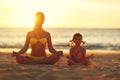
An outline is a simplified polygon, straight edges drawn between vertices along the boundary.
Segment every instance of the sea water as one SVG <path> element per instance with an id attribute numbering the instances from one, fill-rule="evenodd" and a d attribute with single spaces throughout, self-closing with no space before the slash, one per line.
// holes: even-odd
<path id="1" fill-rule="evenodd" d="M 68 44 L 71 39 L 72 39 L 73 35 L 73 34 L 77 32 L 82 33 L 83 37 L 83 41 L 85 41 L 86 42 L 84 46 L 89 50 L 120 50 L 120 29 L 98 29 L 90 28 L 92 29 L 70 28 L 45 28 L 45 30 L 49 32 L 51 35 L 52 43 L 54 48 L 57 49 L 62 49 L 60 50 L 64 49 L 68 50 L 70 48 L 69 44 Z M 27 32 L 33 30 L 30 28 L 0 28 L 0 47 L 1 49 L 10 48 L 22 48 L 25 42 Z"/>

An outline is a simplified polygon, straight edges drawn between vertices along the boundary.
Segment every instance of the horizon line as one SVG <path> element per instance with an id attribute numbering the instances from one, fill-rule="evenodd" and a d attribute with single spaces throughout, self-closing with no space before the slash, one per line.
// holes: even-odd
<path id="1" fill-rule="evenodd" d="M 72 29 L 120 29 L 120 28 L 116 27 L 118 28 L 112 27 L 114 28 L 109 27 L 111 28 L 105 28 L 101 27 L 103 28 L 97 27 L 99 28 L 95 27 L 89 27 L 91 28 L 87 27 L 88 28 L 84 27 L 73 27 L 75 28 L 71 27 L 45 27 L 42 29 L 69 29 L 67 28 Z M 24 29 L 22 28 L 27 29 L 33 29 L 29 27 L 0 27 L 0 29 Z"/>

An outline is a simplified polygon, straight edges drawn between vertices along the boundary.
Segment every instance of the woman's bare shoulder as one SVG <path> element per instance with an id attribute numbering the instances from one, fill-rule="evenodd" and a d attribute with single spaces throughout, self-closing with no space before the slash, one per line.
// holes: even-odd
<path id="1" fill-rule="evenodd" d="M 28 35 L 29 37 L 33 35 L 35 33 L 32 31 L 28 31 L 27 33 L 27 37 Z"/>
<path id="2" fill-rule="evenodd" d="M 31 35 L 32 34 L 34 34 L 34 31 L 28 31 L 27 33 Z"/>
<path id="3" fill-rule="evenodd" d="M 48 31 L 44 30 L 44 33 L 49 34 L 50 34 Z"/>
<path id="4" fill-rule="evenodd" d="M 44 33 L 46 36 L 50 36 L 50 33 L 49 32 L 44 30 Z"/>

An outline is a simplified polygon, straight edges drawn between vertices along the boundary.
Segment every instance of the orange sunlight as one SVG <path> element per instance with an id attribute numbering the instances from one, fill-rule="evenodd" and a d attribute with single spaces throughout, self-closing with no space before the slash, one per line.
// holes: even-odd
<path id="1" fill-rule="evenodd" d="M 45 15 L 45 21 L 43 25 L 43 26 L 48 27 L 55 27 L 74 28 L 120 28 L 120 7 L 120 1 L 114 0 L 109 1 L 105 0 L 106 1 L 90 0 L 69 0 L 0 0 L 0 13 L 1 11 L 0 18 L 0 27 L 27 27 L 32 28 L 34 25 L 34 14 L 39 11 L 42 11 Z"/>
<path id="2" fill-rule="evenodd" d="M 11 23 L 14 25 L 12 26 L 18 27 L 16 26 L 21 27 L 32 27 L 34 24 L 34 20 L 33 16 L 30 15 L 33 15 L 29 13 L 27 14 L 28 13 L 23 14 L 15 13 L 17 14 L 12 17 L 12 21 L 10 21 L 14 23 Z"/>

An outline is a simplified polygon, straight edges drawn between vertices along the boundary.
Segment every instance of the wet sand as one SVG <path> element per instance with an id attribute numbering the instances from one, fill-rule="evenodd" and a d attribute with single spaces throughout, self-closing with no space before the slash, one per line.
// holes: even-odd
<path id="1" fill-rule="evenodd" d="M 120 80 L 120 51 L 88 51 L 87 54 L 94 54 L 94 59 L 91 60 L 91 62 L 93 65 L 86 66 L 82 65 L 77 65 L 69 66 L 66 64 L 66 60 L 68 60 L 64 57 L 61 57 L 60 61 L 59 61 L 54 65 L 47 65 L 43 64 L 35 65 L 28 65 L 18 64 L 16 63 L 14 58 L 12 57 L 11 56 L 11 52 L 7 52 L 7 51 L 5 52 L 0 52 L 0 80 Z M 64 52 L 67 53 L 69 52 Z"/>

